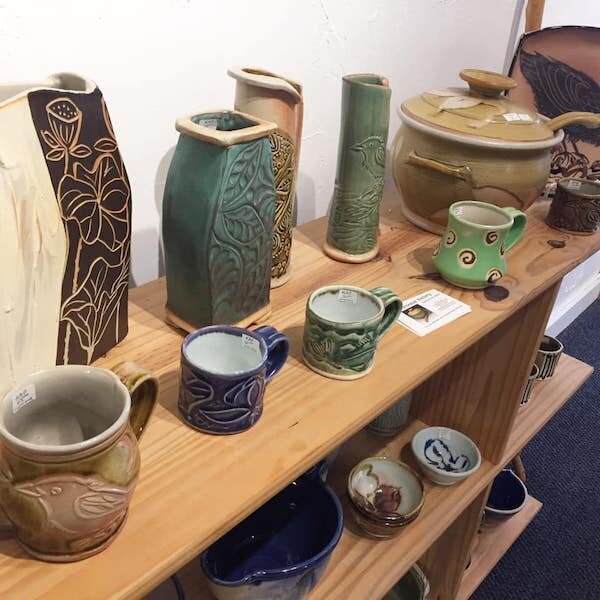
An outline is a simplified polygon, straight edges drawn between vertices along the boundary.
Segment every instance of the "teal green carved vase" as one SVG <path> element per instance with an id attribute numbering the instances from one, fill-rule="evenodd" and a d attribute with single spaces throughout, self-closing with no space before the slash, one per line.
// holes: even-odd
<path id="1" fill-rule="evenodd" d="M 389 125 L 389 107 L 391 91 L 386 77 L 374 74 L 356 74 L 343 77 L 341 125 L 334 196 L 329 219 L 327 237 L 324 247 L 325 253 L 336 260 L 358 263 L 372 259 L 378 252 L 377 235 L 379 219 L 379 208 L 383 191 L 387 141 Z"/>
<path id="2" fill-rule="evenodd" d="M 167 285 L 167 321 L 188 331 L 212 324 L 249 324 L 270 313 L 269 296 L 275 192 L 268 135 L 276 129 L 276 125 L 237 111 L 217 111 L 178 119 L 176 125 L 180 135 L 167 177 L 163 201 L 163 237 Z"/>

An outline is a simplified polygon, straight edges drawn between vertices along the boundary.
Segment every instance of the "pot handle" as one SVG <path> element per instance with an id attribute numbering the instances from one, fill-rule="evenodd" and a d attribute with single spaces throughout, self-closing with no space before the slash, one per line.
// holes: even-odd
<path id="1" fill-rule="evenodd" d="M 572 124 L 578 123 L 590 128 L 596 128 L 600 127 L 600 114 L 589 112 L 579 112 L 575 111 L 566 113 L 552 119 L 546 123 L 547 125 L 553 132 Z"/>
<path id="2" fill-rule="evenodd" d="M 131 408 L 129 422 L 138 441 L 144 430 L 153 410 L 158 394 L 158 380 L 152 372 L 141 367 L 134 362 L 126 361 L 113 366 L 111 370 L 116 374 L 127 388 L 131 397 Z"/>
<path id="3" fill-rule="evenodd" d="M 459 167 L 451 165 L 432 159 L 421 157 L 412 150 L 408 155 L 407 162 L 412 165 L 424 167 L 441 173 L 445 175 L 461 179 L 470 183 L 472 182 L 472 172 L 469 166 L 461 166 Z"/>

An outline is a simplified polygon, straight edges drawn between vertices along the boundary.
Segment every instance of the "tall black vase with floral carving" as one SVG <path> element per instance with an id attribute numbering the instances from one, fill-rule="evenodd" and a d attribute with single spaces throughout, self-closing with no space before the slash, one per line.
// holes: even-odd
<path id="1" fill-rule="evenodd" d="M 176 128 L 181 134 L 169 169 L 163 200 L 163 235 L 167 284 L 167 321 L 188 331 L 211 324 L 238 324 L 244 326 L 264 318 L 270 311 L 269 300 L 272 240 L 275 204 L 275 191 L 268 135 L 276 129 L 276 125 L 238 111 L 216 111 L 177 119 Z"/>
<path id="2" fill-rule="evenodd" d="M 105 353 L 126 335 L 131 223 L 131 199 L 129 182 L 102 94 L 93 82 L 73 74 L 60 73 L 36 84 L 0 84 L 0 238 L 4 263 L 0 270 L 3 285 L 0 291 L 0 328 L 4 345 L 0 353 L 0 380 L 4 386 L 33 370 L 64 363 L 89 363 Z"/>

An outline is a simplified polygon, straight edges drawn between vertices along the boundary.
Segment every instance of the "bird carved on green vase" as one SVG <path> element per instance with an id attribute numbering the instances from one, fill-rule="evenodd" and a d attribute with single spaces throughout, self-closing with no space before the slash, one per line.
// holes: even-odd
<path id="1" fill-rule="evenodd" d="M 385 142 L 381 136 L 369 136 L 360 142 L 349 147 L 350 151 L 357 153 L 360 158 L 360 173 L 358 178 L 363 185 L 362 189 L 344 189 L 341 185 L 336 185 L 334 202 L 328 232 L 328 243 L 350 254 L 361 254 L 369 251 L 374 248 L 376 244 L 379 215 L 379 207 L 383 191 L 386 153 Z"/>

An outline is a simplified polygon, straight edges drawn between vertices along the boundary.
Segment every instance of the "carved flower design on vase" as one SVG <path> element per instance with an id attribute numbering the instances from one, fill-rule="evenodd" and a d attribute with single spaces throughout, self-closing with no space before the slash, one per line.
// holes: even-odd
<path id="1" fill-rule="evenodd" d="M 64 173 L 68 173 L 70 156 L 82 159 L 91 155 L 91 150 L 87 145 L 78 143 L 82 122 L 82 113 L 76 105 L 68 98 L 58 98 L 47 104 L 46 109 L 50 130 L 42 130 L 41 135 L 50 148 L 45 157 L 51 161 L 65 160 Z"/>
<path id="2" fill-rule="evenodd" d="M 99 242 L 105 245 L 109 250 L 114 251 L 125 243 L 125 239 L 117 228 L 128 228 L 128 201 L 130 191 L 122 176 L 112 155 L 104 154 L 99 156 L 91 170 L 87 169 L 79 163 L 74 164 L 73 175 L 66 175 L 61 179 L 58 190 L 63 219 L 76 221 L 82 238 L 88 244 Z"/>

